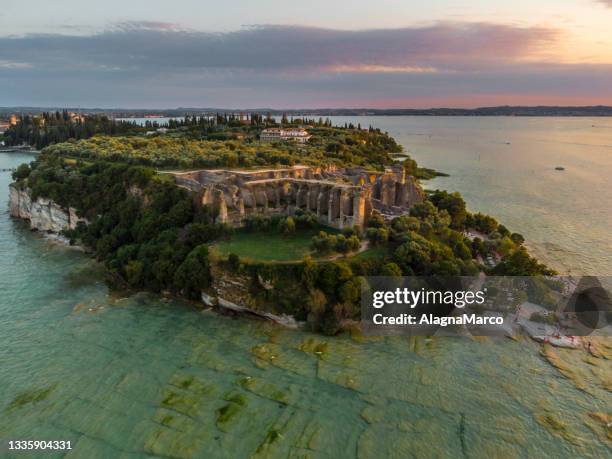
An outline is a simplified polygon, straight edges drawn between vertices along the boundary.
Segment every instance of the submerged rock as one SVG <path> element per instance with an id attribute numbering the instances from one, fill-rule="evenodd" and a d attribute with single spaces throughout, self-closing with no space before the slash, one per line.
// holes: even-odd
<path id="1" fill-rule="evenodd" d="M 219 297 L 217 299 L 217 305 L 220 309 L 229 311 L 243 315 L 249 316 L 271 321 L 290 329 L 297 329 L 299 326 L 298 322 L 291 316 L 285 314 L 277 315 L 268 312 L 255 310 L 236 304 Z M 208 301 L 212 302 L 211 297 L 205 294 L 203 294 L 202 298 L 206 305 Z"/>

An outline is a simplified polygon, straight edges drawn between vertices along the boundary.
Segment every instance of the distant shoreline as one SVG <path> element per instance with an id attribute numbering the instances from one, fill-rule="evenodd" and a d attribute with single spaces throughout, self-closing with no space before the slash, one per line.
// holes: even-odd
<path id="1" fill-rule="evenodd" d="M 31 114 L 47 111 L 66 110 L 82 113 L 96 114 L 105 114 L 117 118 L 139 118 L 146 117 L 152 120 L 161 117 L 177 117 L 195 114 L 199 115 L 221 113 L 252 113 L 295 116 L 414 116 L 501 117 L 505 116 L 510 117 L 612 117 L 612 106 L 508 106 L 465 108 L 438 108 L 416 109 L 412 108 L 392 109 L 356 108 L 317 108 L 313 109 L 241 108 L 188 107 L 158 109 L 154 108 L 146 109 L 113 108 L 37 107 L 16 106 L 12 107 L 0 107 L 0 116 L 16 113 Z"/>
<path id="2" fill-rule="evenodd" d="M 0 153 L 18 153 L 37 154 L 41 152 L 39 151 L 41 150 L 20 148 L 0 147 Z"/>

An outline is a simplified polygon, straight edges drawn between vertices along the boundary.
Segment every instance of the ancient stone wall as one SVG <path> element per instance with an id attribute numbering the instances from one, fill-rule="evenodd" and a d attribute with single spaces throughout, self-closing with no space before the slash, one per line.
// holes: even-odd
<path id="1" fill-rule="evenodd" d="M 416 202 L 422 200 L 422 191 L 412 177 L 406 177 L 402 167 L 391 168 L 382 172 L 372 172 L 359 168 L 317 168 L 305 166 L 296 166 L 285 169 L 265 169 L 248 171 L 234 170 L 207 170 L 173 173 L 178 185 L 198 194 L 202 204 L 212 206 L 219 222 L 240 226 L 246 217 L 257 214 L 270 215 L 292 215 L 298 209 L 309 210 L 316 215 L 320 223 L 340 229 L 353 226 L 364 227 L 372 211 L 376 210 L 387 216 L 399 215 L 406 212 Z"/>

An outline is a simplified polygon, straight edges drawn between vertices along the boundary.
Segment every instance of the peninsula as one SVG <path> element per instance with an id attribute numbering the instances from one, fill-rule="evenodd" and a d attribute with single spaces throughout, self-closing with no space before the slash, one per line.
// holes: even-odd
<path id="1" fill-rule="evenodd" d="M 60 113 L 23 117 L 6 133 L 5 139 L 30 138 L 47 145 L 35 161 L 14 171 L 10 197 L 11 214 L 39 231 L 60 233 L 72 243 L 82 245 L 106 266 L 114 287 L 172 294 L 214 305 L 241 306 L 261 316 L 290 317 L 316 331 L 331 334 L 359 325 L 361 280 L 363 276 L 472 275 L 481 272 L 514 275 L 544 275 L 553 272 L 526 253 L 521 235 L 510 231 L 490 216 L 470 213 L 460 195 L 438 190 L 425 193 L 420 182 L 433 172 L 420 170 L 415 161 L 402 155 L 402 148 L 387 134 L 375 128 L 350 125 L 334 128 L 329 120 L 249 115 L 247 119 L 239 116 L 189 117 L 163 126 L 124 124 L 98 117 L 80 120 Z M 59 126 L 72 126 L 83 138 L 69 136 L 56 143 L 50 138 L 63 131 Z M 97 129 L 80 130 L 87 123 Z"/>

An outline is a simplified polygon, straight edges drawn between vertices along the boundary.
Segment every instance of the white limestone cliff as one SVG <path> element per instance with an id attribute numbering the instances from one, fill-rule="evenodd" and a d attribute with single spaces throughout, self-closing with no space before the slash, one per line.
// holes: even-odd
<path id="1" fill-rule="evenodd" d="M 49 199 L 39 197 L 33 202 L 31 198 L 31 190 L 27 188 L 21 189 L 13 183 L 9 188 L 9 199 L 10 215 L 15 218 L 29 220 L 31 229 L 47 232 L 59 233 L 68 229 L 74 229 L 79 222 L 88 223 L 86 219 L 78 217 L 75 209 L 71 207 L 66 209 Z"/>

